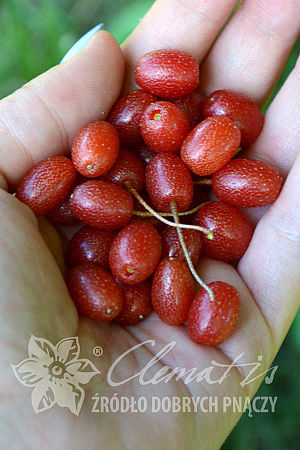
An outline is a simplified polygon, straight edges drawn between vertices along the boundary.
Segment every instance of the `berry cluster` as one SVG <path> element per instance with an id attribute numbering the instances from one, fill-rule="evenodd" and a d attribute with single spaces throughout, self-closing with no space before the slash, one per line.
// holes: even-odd
<path id="1" fill-rule="evenodd" d="M 251 145 L 260 133 L 263 125 L 263 117 L 258 107 L 245 95 L 225 90 L 215 91 L 206 99 L 196 90 L 199 83 L 199 68 L 196 59 L 180 51 L 161 50 L 151 52 L 140 58 L 136 68 L 136 82 L 141 88 L 121 96 L 111 110 L 107 120 L 90 123 L 79 132 L 73 143 L 70 158 L 62 156 L 50 157 L 34 166 L 20 183 L 16 195 L 18 199 L 29 206 L 37 216 L 46 215 L 52 223 L 68 225 L 83 222 L 84 226 L 71 238 L 66 257 L 69 268 L 66 280 L 71 296 L 80 313 L 100 322 L 114 321 L 122 325 L 135 325 L 147 318 L 153 309 L 161 320 L 171 325 L 187 324 L 189 336 L 194 342 L 210 345 L 219 345 L 230 334 L 238 319 L 240 303 L 239 294 L 233 286 L 221 281 L 216 281 L 206 285 L 198 274 L 197 267 L 200 254 L 222 261 L 238 261 L 247 250 L 253 234 L 252 226 L 238 207 L 256 207 L 270 204 L 278 197 L 283 181 L 277 170 L 265 162 L 236 157 L 238 151 Z M 210 187 L 218 201 L 207 201 Z"/>

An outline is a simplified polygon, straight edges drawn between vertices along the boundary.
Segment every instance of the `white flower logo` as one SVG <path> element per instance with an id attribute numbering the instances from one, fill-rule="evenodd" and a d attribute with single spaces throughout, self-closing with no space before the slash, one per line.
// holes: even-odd
<path id="1" fill-rule="evenodd" d="M 48 340 L 42 338 L 38 338 L 32 335 L 29 341 L 28 348 L 28 352 L 29 358 L 27 358 L 16 365 L 11 365 L 16 377 L 20 383 L 33 389 L 31 397 L 33 408 L 36 414 L 49 409 L 56 404 L 62 407 L 67 407 L 74 414 L 78 416 L 84 400 L 85 393 L 80 384 L 87 384 L 97 374 L 101 373 L 88 359 L 79 359 L 80 349 L 78 337 L 70 337 L 59 341 L 57 345 L 53 346 Z"/>

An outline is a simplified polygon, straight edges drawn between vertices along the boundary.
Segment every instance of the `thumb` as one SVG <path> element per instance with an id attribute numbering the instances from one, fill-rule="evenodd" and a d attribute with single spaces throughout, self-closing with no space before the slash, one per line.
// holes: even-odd
<path id="1" fill-rule="evenodd" d="M 65 154 L 69 152 L 73 138 L 80 128 L 90 121 L 105 118 L 109 110 L 119 95 L 123 79 L 124 67 L 123 55 L 115 39 L 108 33 L 104 31 L 99 31 L 82 51 L 77 55 L 63 64 L 56 66 L 27 84 L 17 91 L 0 102 L 0 171 L 5 177 L 11 187 L 15 187 L 30 167 L 45 158 L 54 154 Z"/>

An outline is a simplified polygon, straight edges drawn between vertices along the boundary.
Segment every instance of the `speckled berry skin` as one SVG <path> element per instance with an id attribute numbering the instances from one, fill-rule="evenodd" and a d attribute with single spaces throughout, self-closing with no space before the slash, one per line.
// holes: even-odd
<path id="1" fill-rule="evenodd" d="M 65 200 L 55 208 L 52 210 L 47 214 L 47 218 L 51 223 L 59 225 L 74 225 L 78 223 L 79 222 L 78 218 L 74 215 L 71 209 L 70 202 L 70 197 L 66 197 L 68 198 Z"/>
<path id="2" fill-rule="evenodd" d="M 143 90 L 139 89 L 138 90 L 134 90 L 120 97 L 116 103 L 112 108 L 107 119 L 118 131 L 121 143 L 126 146 L 135 146 L 143 142 L 140 131 L 140 122 L 142 114 L 151 103 L 156 101 L 156 97 L 152 94 Z"/>
<path id="3" fill-rule="evenodd" d="M 167 212 L 171 212 L 170 203 L 171 201 L 175 201 L 179 212 L 187 210 L 192 202 L 193 196 L 193 184 L 191 174 L 180 158 L 176 155 L 169 153 L 160 153 L 154 157 L 146 167 L 146 188 L 149 196 L 155 208 L 160 211 Z"/>
<path id="4" fill-rule="evenodd" d="M 116 231 L 108 230 L 103 230 L 86 225 L 76 232 L 69 243 L 67 251 L 67 260 L 69 267 L 73 267 L 79 265 L 87 263 L 92 263 L 100 266 L 105 269 L 109 269 L 109 252 L 113 241 L 116 235 Z"/>
<path id="5" fill-rule="evenodd" d="M 187 328 L 191 340 L 197 343 L 214 346 L 221 344 L 232 332 L 239 316 L 240 302 L 240 297 L 238 291 L 232 286 L 224 282 L 217 281 L 209 284 L 214 296 L 214 301 L 211 300 L 208 294 L 205 290 L 201 290 L 196 296 L 189 310 Z"/>
<path id="6" fill-rule="evenodd" d="M 76 175 L 76 171 L 71 161 L 67 158 L 63 156 L 53 156 L 42 161 L 30 169 L 20 183 L 15 196 L 23 203 L 30 207 L 36 216 L 44 215 L 62 203 L 70 193 L 75 185 Z"/>
<path id="7" fill-rule="evenodd" d="M 238 126 L 241 132 L 241 146 L 244 148 L 249 146 L 256 140 L 262 129 L 263 125 L 263 116 L 257 105 L 248 97 L 243 94 L 227 90 L 219 90 L 212 93 L 205 101 L 203 105 L 203 113 L 204 117 L 219 116 L 226 116 L 233 120 Z"/>
<path id="8" fill-rule="evenodd" d="M 136 325 L 146 319 L 150 315 L 153 310 L 152 308 L 151 293 L 151 284 L 147 281 L 143 281 L 145 282 L 135 285 L 131 285 L 131 286 L 120 283 L 122 291 L 123 297 L 123 303 L 121 311 L 117 317 L 116 316 L 115 322 L 123 326 L 131 326 Z"/>
<path id="9" fill-rule="evenodd" d="M 203 255 L 207 256 L 214 259 L 225 261 L 233 261 L 241 258 L 249 246 L 253 233 L 252 226 L 245 216 L 236 208 L 223 202 L 214 201 L 206 204 L 197 211 L 194 222 L 197 225 L 207 228 L 213 232 L 213 240 L 208 240 L 204 234 L 202 237 L 203 244 L 202 251 Z"/>
<path id="10" fill-rule="evenodd" d="M 128 225 L 121 230 L 113 241 L 110 251 L 109 260 L 111 270 L 115 277 L 123 283 L 130 285 L 138 284 L 146 280 L 153 272 L 158 262 L 161 255 L 161 239 L 156 228 L 148 223 L 142 222 L 135 222 Z"/>
<path id="11" fill-rule="evenodd" d="M 212 180 L 212 188 L 214 193 L 217 198 L 225 202 L 238 207 L 254 207 L 265 206 L 274 202 L 277 198 L 280 192 L 282 186 L 283 180 L 279 172 L 274 167 L 267 163 L 256 160 L 252 160 L 243 158 L 232 159 L 228 164 L 213 175 Z"/>
<path id="12" fill-rule="evenodd" d="M 203 117 L 203 110 L 202 112 L 203 107 L 204 97 L 200 92 L 195 91 L 191 93 L 179 98 L 175 99 L 164 99 L 162 100 L 170 101 L 182 110 L 189 121 L 192 128 L 199 124 Z"/>
<path id="13" fill-rule="evenodd" d="M 171 152 L 178 153 L 184 140 L 191 128 L 188 120 L 182 110 L 172 103 L 164 101 L 160 101 L 151 104 L 145 111 L 141 119 L 141 123 L 140 128 L 143 139 L 148 146 L 158 152 Z"/>
<path id="14" fill-rule="evenodd" d="M 174 259 L 178 259 L 185 260 L 184 252 L 183 252 L 178 236 L 177 229 L 173 227 L 166 227 L 161 234 L 162 242 L 162 257 L 167 258 Z M 187 249 L 191 259 L 194 266 L 197 265 L 200 256 L 202 244 L 202 233 L 196 230 L 182 229 L 183 236 Z"/>
<path id="15" fill-rule="evenodd" d="M 120 228 L 128 223 L 131 219 L 134 205 L 132 197 L 125 189 L 115 184 L 101 180 L 90 180 L 76 187 L 71 198 L 71 208 L 76 217 L 85 223 L 98 228 L 102 228 L 115 229 Z"/>
<path id="16" fill-rule="evenodd" d="M 71 296 L 79 313 L 99 322 L 107 322 L 113 320 L 121 311 L 123 299 L 121 289 L 113 278 L 109 272 L 98 266 L 91 264 L 86 264 L 72 268 L 67 275 L 66 282 Z"/>
<path id="17" fill-rule="evenodd" d="M 199 82 L 199 64 L 193 57 L 179 50 L 156 50 L 148 53 L 141 57 L 138 62 L 135 73 L 136 83 L 142 88 L 160 97 L 165 97 L 172 98 L 181 97 L 192 92 L 197 86 Z"/>
<path id="18" fill-rule="evenodd" d="M 112 167 L 115 162 L 119 152 L 119 138 L 117 130 L 109 123 L 105 121 L 95 121 L 84 126 L 75 138 L 72 147 L 71 154 L 73 163 L 77 171 L 84 176 L 90 178 L 95 178 L 104 174 Z"/>
<path id="19" fill-rule="evenodd" d="M 225 165 L 235 154 L 239 148 L 241 135 L 238 127 L 232 120 L 226 117 L 210 117 L 203 121 L 190 132 L 184 141 L 180 151 L 181 157 L 184 162 L 189 168 L 194 173 L 201 176 L 206 176 L 211 174 Z"/>
<path id="20" fill-rule="evenodd" d="M 120 149 L 118 157 L 115 163 L 111 169 L 103 176 L 103 179 L 119 185 L 125 188 L 125 183 L 130 183 L 131 186 L 139 192 L 143 189 L 144 185 L 145 177 L 145 173 L 144 166 L 140 159 L 128 150 L 124 149 Z"/>
<path id="21" fill-rule="evenodd" d="M 157 152 L 149 147 L 145 144 L 142 145 L 135 148 L 134 149 L 134 153 L 143 163 L 145 167 L 157 153 Z"/>
<path id="22" fill-rule="evenodd" d="M 160 263 L 155 272 L 152 285 L 152 299 L 153 309 L 161 320 L 170 325 L 179 325 L 184 323 L 187 319 L 189 309 L 194 297 L 194 283 L 190 272 L 187 265 L 184 261 L 177 259 L 163 259 Z"/>

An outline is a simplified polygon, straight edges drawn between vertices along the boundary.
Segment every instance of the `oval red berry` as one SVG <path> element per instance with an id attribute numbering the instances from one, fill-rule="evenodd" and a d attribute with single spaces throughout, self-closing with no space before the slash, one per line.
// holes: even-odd
<path id="1" fill-rule="evenodd" d="M 86 225 L 76 232 L 70 241 L 67 252 L 67 260 L 70 267 L 80 265 L 86 263 L 93 263 L 107 269 L 109 268 L 109 253 L 113 240 L 116 236 L 116 232 L 111 230 L 103 230 Z"/>
<path id="2" fill-rule="evenodd" d="M 90 178 L 94 178 L 105 174 L 113 165 L 119 153 L 119 138 L 117 130 L 109 123 L 104 121 L 97 121 L 88 124 L 83 128 L 81 130 L 75 138 L 73 143 L 71 152 L 73 164 L 78 172 L 84 176 Z"/>
<path id="3" fill-rule="evenodd" d="M 140 124 L 141 133 L 146 144 L 151 148 L 158 152 L 178 152 L 185 138 L 190 130 L 190 125 L 188 120 L 182 110 L 172 103 L 164 101 L 160 101 L 151 104 L 145 111 L 141 119 L 141 126 Z"/>
<path id="4" fill-rule="evenodd" d="M 146 319 L 150 315 L 152 311 L 151 292 L 151 286 L 149 282 L 145 281 L 143 283 L 131 286 L 120 283 L 122 291 L 123 297 L 123 303 L 121 311 L 115 320 L 119 325 L 128 326 L 136 325 Z"/>
<path id="5" fill-rule="evenodd" d="M 104 175 L 103 179 L 122 186 L 126 186 L 126 183 L 128 183 L 135 189 L 139 192 L 143 189 L 145 178 L 145 172 L 143 164 L 136 156 L 129 151 L 125 149 L 120 149 L 119 155 L 115 163 L 111 169 Z"/>
<path id="6" fill-rule="evenodd" d="M 196 296 L 189 311 L 187 327 L 190 338 L 197 343 L 215 346 L 220 344 L 231 334 L 239 316 L 240 302 L 240 297 L 238 292 L 234 287 L 227 283 L 219 281 L 208 284 L 214 295 L 214 301 L 211 300 L 206 290 L 201 290 Z"/>
<path id="7" fill-rule="evenodd" d="M 131 195 L 123 188 L 115 184 L 101 180 L 90 180 L 75 188 L 71 200 L 71 207 L 73 212 L 82 222 L 98 228 L 111 228 L 113 229 L 120 228 L 128 223 L 132 217 L 133 207 L 133 200 Z"/>
<path id="8" fill-rule="evenodd" d="M 179 157 L 171 153 L 160 153 L 154 157 L 146 167 L 146 188 L 149 196 L 155 208 L 159 210 L 159 211 L 170 212 L 170 202 L 175 201 L 179 212 L 188 210 L 193 198 L 193 184 L 190 171 L 188 169 Z"/>
<path id="9" fill-rule="evenodd" d="M 197 211 L 195 218 L 195 224 L 207 228 L 213 232 L 213 240 L 208 240 L 204 234 L 202 237 L 203 245 L 202 249 L 203 255 L 216 259 L 224 261 L 233 261 L 241 258 L 249 246 L 253 233 L 252 227 L 250 223 L 247 219 L 239 210 L 232 206 L 222 202 L 214 201 L 206 204 Z"/>
<path id="10" fill-rule="evenodd" d="M 236 124 L 230 119 L 226 117 L 212 117 L 204 120 L 191 131 L 186 138 L 181 148 L 181 158 L 191 171 L 201 176 L 206 176 L 211 174 L 225 165 L 235 154 L 239 147 L 241 134 Z"/>
<path id="11" fill-rule="evenodd" d="M 122 144 L 130 146 L 134 146 L 142 143 L 143 142 L 140 130 L 140 122 L 142 114 L 151 103 L 156 101 L 156 97 L 150 93 L 140 89 L 138 90 L 134 90 L 120 97 L 119 99 L 112 108 L 107 119 L 117 130 Z"/>
<path id="12" fill-rule="evenodd" d="M 42 161 L 33 167 L 25 176 L 17 189 L 16 196 L 20 201 L 30 207 L 37 216 L 45 215 L 64 201 L 74 187 L 76 179 L 76 171 L 71 161 L 67 158 L 63 156 L 53 156 Z"/>
<path id="13" fill-rule="evenodd" d="M 135 73 L 136 83 L 144 89 L 158 96 L 173 98 L 180 97 L 193 91 L 197 86 L 199 82 L 199 64 L 193 57 L 179 50 L 156 50 L 142 56 L 138 61 Z"/>
<path id="14" fill-rule="evenodd" d="M 185 256 L 181 245 L 179 239 L 177 229 L 173 227 L 168 227 L 161 233 L 162 241 L 162 256 L 166 258 L 175 259 L 179 259 L 184 260 Z M 189 255 L 192 261 L 193 265 L 197 265 L 200 256 L 202 244 L 202 233 L 196 230 L 182 229 L 182 233 L 187 249 Z"/>
<path id="15" fill-rule="evenodd" d="M 79 313 L 99 322 L 107 322 L 113 320 L 121 311 L 123 299 L 121 290 L 120 288 L 109 272 L 98 266 L 90 264 L 86 264 L 75 267 L 69 271 L 66 281 L 70 294 L 76 306 Z"/>
<path id="16" fill-rule="evenodd" d="M 233 120 L 238 126 L 241 132 L 241 147 L 247 147 L 255 141 L 261 132 L 263 125 L 263 117 L 262 113 L 256 104 L 248 97 L 243 94 L 227 90 L 219 90 L 212 93 L 205 101 L 203 105 L 203 113 L 204 117 L 219 116 L 226 116 Z"/>
<path id="17" fill-rule="evenodd" d="M 204 96 L 199 92 L 195 91 L 191 93 L 179 98 L 174 99 L 170 99 L 166 98 L 162 100 L 170 101 L 182 110 L 189 121 L 192 128 L 199 124 L 203 118 L 203 108 Z"/>
<path id="18" fill-rule="evenodd" d="M 155 227 L 147 223 L 138 222 L 134 222 L 123 228 L 118 234 L 112 244 L 109 257 L 110 268 L 115 277 L 122 282 L 129 285 L 138 284 L 147 279 L 153 272 L 158 262 L 161 255 L 161 239 Z"/>
<path id="19" fill-rule="evenodd" d="M 170 325 L 179 325 L 183 323 L 187 320 L 188 312 L 194 296 L 194 283 L 191 274 L 187 265 L 184 261 L 177 259 L 163 259 L 160 263 L 155 272 L 152 285 L 152 300 L 153 308 L 161 320 Z"/>
<path id="20" fill-rule="evenodd" d="M 254 207 L 265 206 L 274 202 L 278 196 L 282 186 L 283 180 L 279 172 L 274 167 L 267 163 L 256 160 L 238 158 L 233 160 L 213 175 L 212 180 L 212 189 L 217 198 L 225 202 L 238 207 Z"/>

